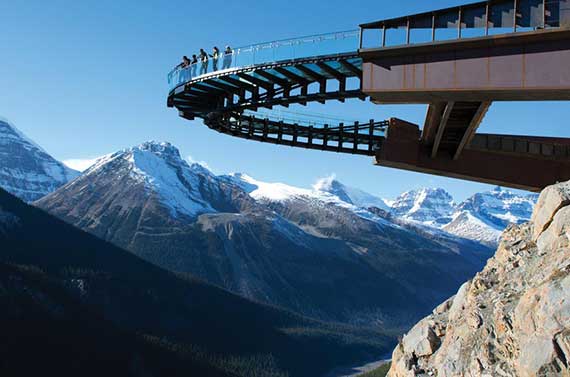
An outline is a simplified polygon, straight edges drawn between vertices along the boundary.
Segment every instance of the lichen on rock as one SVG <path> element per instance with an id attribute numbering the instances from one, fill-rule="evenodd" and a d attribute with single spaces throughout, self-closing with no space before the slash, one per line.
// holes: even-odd
<path id="1" fill-rule="evenodd" d="M 447 377 L 456 376 L 570 376 L 570 182 L 549 186 L 541 194 L 530 222 L 522 225 L 512 225 L 505 230 L 495 256 L 488 261 L 484 269 L 460 288 L 457 294 L 439 306 L 427 317 L 414 326 L 404 337 L 393 353 L 392 365 L 388 377 L 431 376 Z"/>

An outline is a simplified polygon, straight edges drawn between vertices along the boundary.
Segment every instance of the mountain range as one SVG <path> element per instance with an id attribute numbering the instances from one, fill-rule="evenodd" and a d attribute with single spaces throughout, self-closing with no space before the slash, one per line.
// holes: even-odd
<path id="1" fill-rule="evenodd" d="M 456 204 L 451 196 L 443 189 L 437 189 L 427 188 L 405 192 L 394 201 L 389 212 L 397 218 L 410 223 L 442 230 L 451 234 L 476 241 L 493 247 L 497 245 L 501 234 L 509 223 L 520 224 L 529 220 L 532 214 L 533 207 L 539 195 L 532 193 L 516 193 L 497 187 L 490 191 L 477 193 L 460 203 Z"/>
<path id="2" fill-rule="evenodd" d="M 30 302 L 32 312 L 47 322 L 57 320 L 58 309 L 78 314 L 78 322 L 85 318 L 121 344 L 129 343 L 139 352 L 130 354 L 110 349 L 123 365 L 140 367 L 140 356 L 158 366 L 166 360 L 174 366 L 181 359 L 192 359 L 191 368 L 213 368 L 213 375 L 255 375 L 260 369 L 275 376 L 319 375 L 340 363 L 376 358 L 391 345 L 395 337 L 453 292 L 484 265 L 501 231 L 511 222 L 520 223 L 529 217 L 536 196 L 498 189 L 474 195 L 458 205 L 444 189 L 423 189 L 408 191 L 391 202 L 327 177 L 308 188 L 261 181 L 245 174 L 216 175 L 202 165 L 185 161 L 171 143 L 149 142 L 101 157 L 81 175 L 58 162 L 5 121 L 0 123 L 1 186 L 40 209 L 34 209 L 0 190 L 0 238 L 7 247 L 0 254 L 0 265 L 11 278 L 0 281 L 12 302 Z M 245 344 L 243 339 L 260 332 L 274 335 Z M 301 350 L 314 360 L 310 372 L 305 368 L 309 362 L 295 352 Z M 103 342 L 96 333 L 88 334 L 95 343 Z M 39 208 L 69 223 L 58 222 Z M 14 306 L 13 313 L 22 313 L 22 307 Z M 24 289 L 11 282 L 23 280 Z M 256 318 L 268 325 L 254 326 Z M 229 320 L 219 315 L 231 311 Z M 185 369 L 173 368 L 173 375 Z"/>
<path id="3" fill-rule="evenodd" d="M 370 210 L 351 204 L 356 201 L 355 190 L 345 190 L 342 184 L 335 182 L 307 190 L 281 184 L 264 183 L 242 174 L 216 176 L 201 165 L 184 162 L 175 146 L 168 143 L 148 142 L 104 157 L 75 180 L 34 204 L 67 222 L 130 251 L 144 259 L 171 271 L 192 275 L 253 300 L 279 306 L 313 318 L 365 326 L 380 325 L 387 329 L 405 327 L 479 269 L 490 255 L 490 249 L 471 241 L 451 236 L 437 236 L 389 221 L 379 210 Z M 365 196 L 359 193 L 358 198 L 363 201 Z M 335 190 L 332 194 L 322 188 Z"/>
<path id="4" fill-rule="evenodd" d="M 284 189 L 293 192 L 308 192 L 327 193 L 344 203 L 363 209 L 372 207 L 388 212 L 393 218 L 413 224 L 442 230 L 460 237 L 480 242 L 491 247 L 495 247 L 502 231 L 510 223 L 519 224 L 528 220 L 537 198 L 536 194 L 515 193 L 498 188 L 492 191 L 475 194 L 461 203 L 455 203 L 452 197 L 442 188 L 425 188 L 413 190 L 403 193 L 394 200 L 387 200 L 353 187 L 346 185 L 330 176 L 317 181 L 311 190 L 298 188 L 283 184 L 270 184 L 271 189 Z M 0 118 L 0 186 L 24 200 L 30 202 L 40 199 L 82 174 L 54 159 L 43 149 L 20 132 L 13 124 Z M 101 159 L 92 159 L 96 163 L 101 163 Z"/>

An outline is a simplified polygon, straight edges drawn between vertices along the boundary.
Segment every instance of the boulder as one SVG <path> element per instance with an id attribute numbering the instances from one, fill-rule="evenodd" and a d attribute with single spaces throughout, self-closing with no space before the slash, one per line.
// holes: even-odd
<path id="1" fill-rule="evenodd" d="M 565 183 L 549 186 L 542 191 L 535 206 L 531 220 L 534 226 L 533 239 L 536 241 L 541 233 L 546 229 L 552 220 L 556 212 L 561 208 L 570 204 L 570 182 L 565 182 Z"/>

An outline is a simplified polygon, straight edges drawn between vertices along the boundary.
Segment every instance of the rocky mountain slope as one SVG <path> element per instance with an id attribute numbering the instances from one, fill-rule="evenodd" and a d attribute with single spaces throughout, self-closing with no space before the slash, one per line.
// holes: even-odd
<path id="1" fill-rule="evenodd" d="M 198 164 L 189 165 L 181 159 L 177 149 L 167 143 L 150 142 L 109 155 L 90 168 L 79 178 L 37 202 L 36 205 L 78 227 L 127 249 L 146 260 L 175 272 L 190 274 L 254 300 L 279 306 L 319 319 L 362 325 L 379 325 L 389 328 L 407 326 L 448 295 L 479 269 L 490 255 L 490 250 L 476 243 L 450 236 L 440 237 L 412 227 L 408 228 L 384 219 L 385 213 L 371 211 L 341 199 L 342 191 L 352 203 L 370 199 L 341 185 L 324 185 L 311 189 L 300 189 L 285 185 L 260 182 L 244 175 L 217 176 Z"/>
<path id="2" fill-rule="evenodd" d="M 0 118 L 0 187 L 28 202 L 36 200 L 53 191 L 79 175 L 79 173 L 67 167 L 52 157 L 40 147 L 25 136 L 11 124 L 7 121 Z"/>
<path id="3" fill-rule="evenodd" d="M 24 203 L 0 189 L 1 224 L 0 239 L 0 326 L 3 340 L 0 345 L 1 375 L 36 375 L 21 372 L 30 370 L 44 373 L 55 370 L 61 375 L 102 375 L 96 373 L 140 376 L 163 375 L 304 377 L 321 375 L 336 366 L 365 361 L 387 351 L 391 338 L 377 331 L 315 321 L 277 308 L 255 303 L 198 280 L 168 272 Z"/>
<path id="4" fill-rule="evenodd" d="M 407 333 L 394 351 L 392 367 L 388 375 L 392 377 L 426 375 L 453 376 L 568 376 L 570 372 L 570 299 L 570 182 L 549 186 L 541 193 L 530 222 L 523 224 L 510 226 L 503 235 L 498 250 L 482 271 L 460 288 L 456 295 L 438 306 L 433 313 L 421 321 Z"/>

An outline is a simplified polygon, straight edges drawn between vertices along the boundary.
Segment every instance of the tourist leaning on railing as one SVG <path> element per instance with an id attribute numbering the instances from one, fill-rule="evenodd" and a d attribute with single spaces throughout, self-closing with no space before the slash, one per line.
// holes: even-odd
<path id="1" fill-rule="evenodd" d="M 201 63 L 200 74 L 203 74 L 207 73 L 208 68 L 209 58 L 208 54 L 203 50 L 205 49 L 200 49 L 199 57 Z"/>
<path id="2" fill-rule="evenodd" d="M 228 44 L 223 53 L 216 47 L 213 47 L 213 52 L 211 55 L 206 53 L 204 49 L 200 49 L 199 55 L 193 54 L 191 60 L 187 56 L 183 56 L 183 61 L 174 68 L 178 75 L 178 83 L 187 81 L 197 76 L 197 68 L 200 62 L 200 70 L 199 75 L 206 74 L 208 71 L 209 61 L 212 57 L 212 65 L 213 71 L 217 71 L 220 58 L 222 58 L 222 69 L 227 69 L 231 67 L 234 52 Z"/>
<path id="3" fill-rule="evenodd" d="M 226 48 L 224 52 L 223 63 L 222 69 L 227 69 L 231 67 L 232 61 L 233 50 L 231 49 L 229 45 L 225 47 Z"/>
<path id="4" fill-rule="evenodd" d="M 191 78 L 196 77 L 196 73 L 198 64 L 198 59 L 196 54 L 194 54 L 192 55 L 191 68 Z"/>
<path id="5" fill-rule="evenodd" d="M 188 72 L 187 68 L 189 67 L 191 63 L 190 59 L 186 56 L 183 56 L 182 62 L 176 67 L 179 71 L 179 77 L 178 75 L 179 83 L 187 81 L 187 76 Z"/>
<path id="6" fill-rule="evenodd" d="M 217 46 L 213 47 L 213 54 L 211 55 L 213 64 L 213 71 L 217 71 L 218 69 L 218 61 L 220 56 L 220 52 Z"/>

